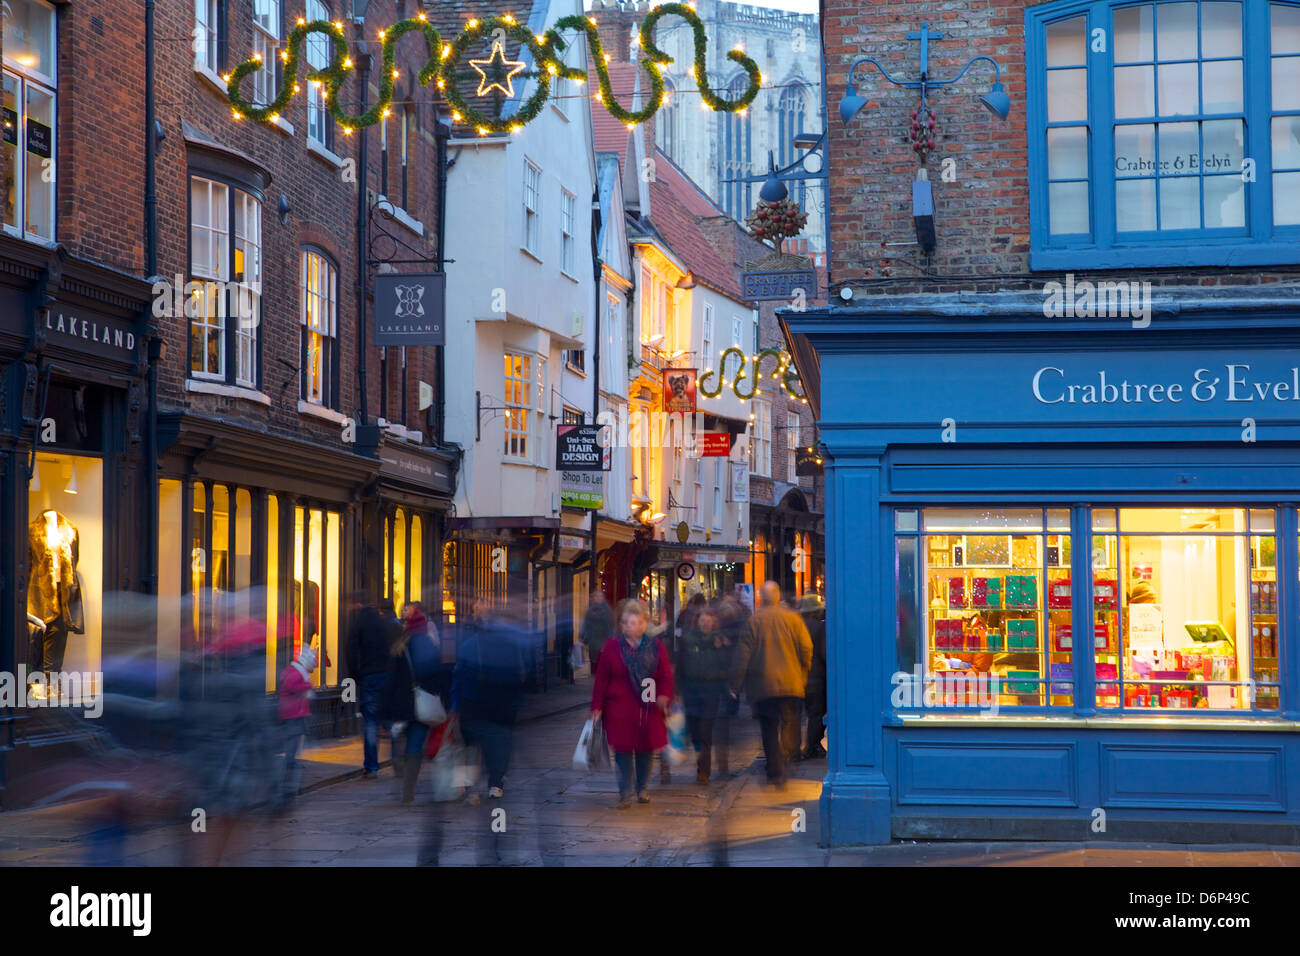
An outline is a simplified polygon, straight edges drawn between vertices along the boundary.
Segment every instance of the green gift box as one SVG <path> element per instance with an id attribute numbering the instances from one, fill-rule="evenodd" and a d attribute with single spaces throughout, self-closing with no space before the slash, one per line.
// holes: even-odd
<path id="1" fill-rule="evenodd" d="M 1037 670 L 1008 670 L 1006 676 L 1008 680 L 1006 687 L 1008 693 L 1015 694 L 1035 694 L 1038 690 L 1038 684 L 1033 682 L 1017 682 L 1017 678 L 1024 680 L 1036 681 L 1039 675 Z"/>
<path id="2" fill-rule="evenodd" d="M 1037 607 L 1037 582 L 1035 577 L 1028 575 L 1008 575 L 1006 579 L 1006 607 Z"/>

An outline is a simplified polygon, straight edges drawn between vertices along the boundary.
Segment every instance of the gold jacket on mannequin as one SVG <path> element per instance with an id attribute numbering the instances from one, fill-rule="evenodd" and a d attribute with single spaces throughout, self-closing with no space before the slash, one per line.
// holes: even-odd
<path id="1" fill-rule="evenodd" d="M 48 509 L 29 524 L 30 577 L 27 594 L 27 612 L 40 618 L 47 626 L 58 624 L 71 633 L 84 633 L 84 613 L 80 583 L 76 571 L 79 555 L 79 535 L 77 529 L 62 514 Z"/>

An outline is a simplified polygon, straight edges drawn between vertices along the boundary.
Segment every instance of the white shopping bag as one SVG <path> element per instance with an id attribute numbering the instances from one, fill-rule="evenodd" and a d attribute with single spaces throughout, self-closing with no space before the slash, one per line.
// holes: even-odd
<path id="1" fill-rule="evenodd" d="M 573 755 L 573 768 L 581 770 L 590 770 L 588 752 L 591 744 L 594 731 L 594 720 L 588 719 L 585 723 Z"/>

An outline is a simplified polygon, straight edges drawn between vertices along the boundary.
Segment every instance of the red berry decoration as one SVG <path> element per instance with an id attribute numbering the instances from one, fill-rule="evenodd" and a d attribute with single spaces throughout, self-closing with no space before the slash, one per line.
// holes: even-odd
<path id="1" fill-rule="evenodd" d="M 787 198 L 773 203 L 760 200 L 756 209 L 745 221 L 752 235 L 762 241 L 771 242 L 779 253 L 783 239 L 798 235 L 806 225 L 807 213 L 803 212 L 793 200 Z"/>

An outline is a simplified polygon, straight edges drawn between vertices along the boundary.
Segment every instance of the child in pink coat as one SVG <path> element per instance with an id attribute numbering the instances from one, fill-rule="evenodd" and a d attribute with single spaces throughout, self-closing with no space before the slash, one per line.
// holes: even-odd
<path id="1" fill-rule="evenodd" d="M 307 731 L 307 719 L 310 715 L 311 675 L 317 665 L 317 655 L 311 645 L 304 643 L 298 657 L 281 673 L 278 711 L 285 733 L 285 759 L 281 792 L 276 804 L 279 809 L 285 808 L 297 794 L 300 786 L 301 768 L 297 758 Z"/>

